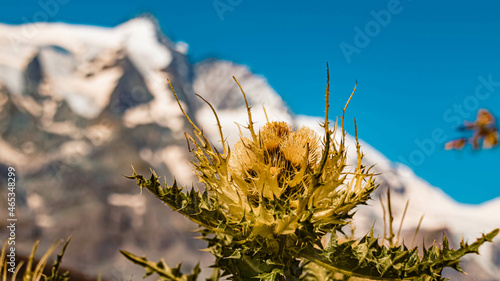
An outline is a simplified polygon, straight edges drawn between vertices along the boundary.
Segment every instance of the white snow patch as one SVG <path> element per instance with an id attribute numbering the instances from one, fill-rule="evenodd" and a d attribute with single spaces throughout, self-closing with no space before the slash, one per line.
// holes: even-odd
<path id="1" fill-rule="evenodd" d="M 100 64 L 109 65 L 124 51 L 144 77 L 148 77 L 151 73 L 168 67 L 172 60 L 172 54 L 168 47 L 159 42 L 155 24 L 150 20 L 143 18 L 135 18 L 115 28 L 109 28 L 90 26 L 72 25 L 61 23 L 36 23 L 15 26 L 0 24 L 0 73 L 0 81 L 13 93 L 19 95 L 23 89 L 23 71 L 26 65 L 33 57 L 38 49 L 48 46 L 56 46 L 69 52 L 74 58 L 79 66 L 85 66 L 91 61 L 102 60 Z M 74 72 L 56 75 L 51 67 L 52 62 L 45 62 L 47 77 L 58 95 L 66 99 L 71 108 L 78 114 L 87 118 L 95 118 L 109 102 L 109 98 L 118 80 L 122 76 L 121 68 L 117 67 L 90 72 L 96 76 L 88 77 L 82 75 L 86 70 L 81 67 Z"/>
<path id="2" fill-rule="evenodd" d="M 144 215 L 146 211 L 146 197 L 139 194 L 127 194 L 113 193 L 108 196 L 107 200 L 110 205 L 122 207 L 127 207 L 132 208 L 137 215 L 140 216 Z"/>
<path id="3" fill-rule="evenodd" d="M 180 53 L 186 55 L 188 53 L 189 47 L 188 43 L 181 41 L 177 41 L 175 45 L 175 50 Z"/>

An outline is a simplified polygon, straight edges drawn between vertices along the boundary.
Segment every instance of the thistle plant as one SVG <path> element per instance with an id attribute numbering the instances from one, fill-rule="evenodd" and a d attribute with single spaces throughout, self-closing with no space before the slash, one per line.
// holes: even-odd
<path id="1" fill-rule="evenodd" d="M 36 264 L 34 263 L 35 259 L 35 254 L 38 248 L 39 240 L 34 243 L 22 276 L 18 276 L 18 274 L 21 270 L 24 264 L 24 261 L 20 261 L 16 266 L 13 272 L 7 266 L 9 262 L 12 262 L 6 253 L 10 247 L 9 248 L 8 239 L 3 245 L 0 256 L 0 275 L 2 281 L 7 281 L 7 271 L 11 272 L 11 280 L 14 281 L 18 280 L 29 281 L 39 281 L 43 279 L 45 281 L 69 281 L 69 273 L 67 272 L 61 274 L 59 271 L 61 266 L 63 256 L 68 245 L 71 239 L 69 238 L 63 245 L 61 254 L 58 254 L 54 262 L 49 275 L 45 275 L 44 272 L 47 263 L 50 257 L 53 253 L 60 245 L 62 241 L 55 242 L 48 248 L 44 254 Z"/>
<path id="2" fill-rule="evenodd" d="M 209 102 L 202 98 L 211 108 L 217 123 L 222 149 L 217 149 L 184 111 L 171 83 L 169 84 L 181 110 L 193 128 L 194 135 L 185 134 L 196 160 L 192 164 L 196 175 L 204 187 L 203 192 L 195 188 L 186 191 L 174 181 L 172 185 L 161 184 L 154 170 L 149 180 L 135 172 L 129 178 L 136 180 L 141 189 L 145 188 L 173 209 L 199 225 L 202 239 L 208 242 L 207 251 L 215 255 L 214 273 L 209 280 L 217 280 L 222 276 L 227 276 L 232 280 L 347 280 L 351 277 L 375 280 L 443 280 L 442 269 L 448 266 L 460 271 L 459 259 L 467 253 L 477 253 L 479 246 L 496 236 L 498 229 L 480 238 L 473 245 L 462 242 L 458 250 L 449 249 L 448 240 L 443 235 L 443 247 L 439 248 L 435 245 L 423 250 L 423 256 L 419 256 L 417 247 L 409 249 L 404 244 L 385 246 L 372 232 L 359 239 L 350 238 L 344 235 L 343 228 L 351 222 L 357 206 L 366 204 L 378 186 L 373 168 L 362 165 L 363 155 L 356 135 L 357 164 L 352 167 L 347 166 L 346 132 L 344 128 L 345 111 L 355 91 L 355 87 L 342 113 L 339 125 L 330 126 L 328 113 L 329 105 L 329 77 L 327 69 L 327 79 L 324 128 L 324 137 L 320 137 L 309 127 L 294 128 L 285 122 L 269 121 L 258 131 L 254 126 L 251 111 L 244 92 L 237 80 L 233 76 L 243 95 L 247 112 L 249 137 L 241 136 L 239 141 L 231 148 L 225 140 L 217 114 Z M 196 280 L 200 271 L 198 266 L 189 274 L 182 274 L 179 267 L 171 268 L 163 262 L 155 263 L 127 252 L 121 251 L 127 258 L 146 268 L 147 275 L 157 273 L 161 280 Z"/>

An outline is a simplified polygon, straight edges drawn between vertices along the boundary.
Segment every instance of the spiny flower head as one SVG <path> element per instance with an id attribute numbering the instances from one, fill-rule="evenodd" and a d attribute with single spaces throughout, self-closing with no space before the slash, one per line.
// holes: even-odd
<path id="1" fill-rule="evenodd" d="M 265 165 L 270 167 L 270 174 L 274 176 L 292 173 L 301 169 L 302 165 L 308 166 L 311 168 L 318 163 L 318 152 L 320 140 L 315 131 L 307 127 L 302 127 L 300 130 L 292 131 L 291 126 L 285 122 L 268 122 L 259 133 L 255 142 L 247 138 L 243 138 L 235 144 L 231 152 L 231 156 L 229 159 L 229 165 L 234 176 L 245 177 L 249 182 L 255 175 L 255 165 Z"/>
<path id="2" fill-rule="evenodd" d="M 304 223 L 311 223 L 317 232 L 330 232 L 333 226 L 346 225 L 352 216 L 352 211 L 357 205 L 364 204 L 369 199 L 369 195 L 377 186 L 374 182 L 373 173 L 361 166 L 362 155 L 357 143 L 358 163 L 356 167 L 347 167 L 346 162 L 347 158 L 345 138 L 346 134 L 343 128 L 343 115 L 340 141 L 333 142 L 337 127 L 332 130 L 328 127 L 328 90 L 327 95 L 325 121 L 323 125 L 325 135 L 322 140 L 313 129 L 306 127 L 295 129 L 288 123 L 281 121 L 269 121 L 257 132 L 254 127 L 250 108 L 242 89 L 248 113 L 248 122 L 249 138 L 241 136 L 240 140 L 231 148 L 225 141 L 217 115 L 211 104 L 204 100 L 212 109 L 216 118 L 223 148 L 222 154 L 210 144 L 203 133 L 182 110 L 194 129 L 195 138 L 186 134 L 188 140 L 196 146 L 194 153 L 198 160 L 194 165 L 195 172 L 200 181 L 205 184 L 206 191 L 214 206 L 224 214 L 228 225 L 238 229 L 244 229 L 249 236 L 259 235 L 265 237 L 275 235 L 286 235 L 295 233 Z"/>

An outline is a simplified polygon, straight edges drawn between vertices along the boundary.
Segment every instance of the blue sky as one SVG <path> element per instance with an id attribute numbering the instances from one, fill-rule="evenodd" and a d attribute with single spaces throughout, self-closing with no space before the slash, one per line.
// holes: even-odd
<path id="1" fill-rule="evenodd" d="M 357 79 L 358 87 L 347 114 L 347 121 L 357 118 L 359 136 L 391 159 L 409 165 L 418 175 L 446 192 L 458 201 L 466 203 L 479 203 L 500 196 L 500 184 L 497 179 L 500 157 L 500 149 L 473 151 L 469 148 L 459 152 L 443 150 L 443 142 L 461 136 L 454 128 L 464 120 L 474 120 L 478 108 L 487 108 L 500 118 L 500 3 L 496 1 L 459 2 L 422 0 L 346 1 L 265 1 L 258 0 L 162 1 L 118 1 L 43 0 L 3 2 L 0 11 L 0 22 L 14 24 L 43 20 L 105 26 L 114 26 L 143 13 L 149 13 L 157 18 L 165 34 L 175 41 L 186 41 L 190 46 L 189 58 L 193 63 L 213 56 L 248 65 L 253 72 L 264 75 L 295 113 L 320 116 L 324 115 L 325 63 L 329 61 L 331 73 L 331 115 L 339 114 Z M 46 17 L 40 16 L 47 6 Z"/>

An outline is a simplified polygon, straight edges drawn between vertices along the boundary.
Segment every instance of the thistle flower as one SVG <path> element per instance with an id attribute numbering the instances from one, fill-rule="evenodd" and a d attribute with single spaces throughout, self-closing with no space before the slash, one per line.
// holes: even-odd
<path id="1" fill-rule="evenodd" d="M 233 280 L 320 280 L 313 264 L 321 267 L 330 280 L 335 280 L 334 273 L 380 280 L 397 280 L 415 278 L 422 280 L 442 281 L 441 272 L 444 267 L 452 267 L 459 270 L 458 261 L 465 254 L 477 251 L 478 247 L 493 238 L 500 231 L 496 229 L 470 245 L 462 243 L 459 250 L 450 250 L 445 236 L 442 250 L 433 245 L 419 259 L 417 247 L 409 250 L 403 245 L 388 248 L 378 243 L 371 232 L 359 240 L 338 241 L 337 232 L 342 232 L 342 227 L 350 222 L 356 206 L 364 204 L 377 187 L 371 167 L 361 166 L 362 156 L 355 125 L 357 164 L 351 168 L 347 166 L 346 133 L 344 129 L 344 115 L 355 88 L 343 110 L 340 129 L 336 126 L 330 129 L 328 116 L 329 82 L 326 91 L 324 134 L 322 139 L 310 128 L 293 129 L 288 123 L 277 121 L 267 122 L 261 130 L 256 131 L 253 125 L 252 115 L 245 94 L 237 80 L 233 77 L 240 88 L 244 98 L 248 115 L 249 138 L 242 137 L 232 148 L 226 143 L 218 117 L 212 105 L 202 98 L 211 108 L 217 121 L 222 149 L 222 153 L 214 147 L 184 111 L 170 82 L 170 86 L 181 110 L 194 129 L 194 137 L 186 133 L 186 139 L 195 146 L 193 152 L 197 160 L 193 165 L 196 176 L 205 187 L 203 194 L 194 188 L 186 193 L 175 184 L 162 186 L 154 172 L 149 181 L 134 172 L 130 178 L 136 179 L 141 189 L 145 187 L 175 210 L 201 226 L 202 239 L 208 241 L 208 251 L 216 257 L 215 267 L 223 270 L 223 276 L 229 274 Z M 127 258 L 146 267 L 149 274 L 154 271 L 163 276 L 171 276 L 174 271 L 169 268 L 126 253 Z M 172 280 L 194 280 L 199 270 L 189 276 L 168 277 Z M 330 233 L 330 239 L 326 246 L 320 240 Z M 217 270 L 213 280 L 217 280 L 219 271 Z M 332 138 L 336 134 L 340 134 L 340 138 Z"/>
<path id="2" fill-rule="evenodd" d="M 250 132 L 250 138 L 242 137 L 231 149 L 225 141 L 216 112 L 210 104 L 216 118 L 224 152 L 220 153 L 210 144 L 202 132 L 191 120 L 178 103 L 195 132 L 195 137 L 187 136 L 196 148 L 195 154 L 199 162 L 193 164 L 197 177 L 205 185 L 208 196 L 223 213 L 228 225 L 240 229 L 242 220 L 247 221 L 245 233 L 251 236 L 259 235 L 263 237 L 295 234 L 301 223 L 309 221 L 317 232 L 329 232 L 333 226 L 346 225 L 352 216 L 352 211 L 357 205 L 365 203 L 377 186 L 369 169 L 362 168 L 360 162 L 352 171 L 348 171 L 346 164 L 345 132 L 342 125 L 342 137 L 339 143 L 333 143 L 332 137 L 336 132 L 336 126 L 330 131 L 327 109 L 324 124 L 325 136 L 322 142 L 315 131 L 307 127 L 293 130 L 291 125 L 281 121 L 268 121 L 262 129 L 256 132 L 244 91 L 242 90 L 246 105 L 249 119 L 247 128 Z M 363 158 L 358 146 L 358 162 Z M 326 106 L 328 110 L 328 92 Z M 173 87 L 171 87 L 177 100 Z"/>
<path id="3" fill-rule="evenodd" d="M 300 168 L 304 163 L 312 167 L 318 164 L 320 151 L 319 142 L 319 138 L 314 130 L 304 126 L 300 130 L 296 131 L 291 134 L 280 143 L 280 150 L 283 154 L 284 158 L 289 161 L 292 166 Z"/>
<path id="4" fill-rule="evenodd" d="M 278 122 L 268 122 L 261 132 L 260 136 L 261 144 L 265 150 L 270 151 L 268 152 L 273 152 L 277 149 L 279 149 L 279 147 L 284 138 L 285 138 L 293 131 L 290 125 L 283 121 Z"/>

